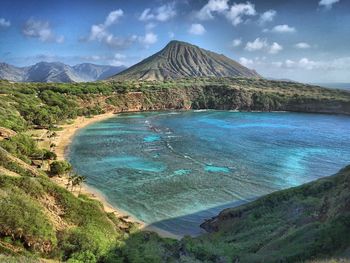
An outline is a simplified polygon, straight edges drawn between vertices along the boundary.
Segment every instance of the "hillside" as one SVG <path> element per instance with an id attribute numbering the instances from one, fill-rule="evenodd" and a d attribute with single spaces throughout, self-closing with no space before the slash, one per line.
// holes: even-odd
<path id="1" fill-rule="evenodd" d="M 328 257 L 335 254 L 350 257 L 350 165 L 336 174 L 301 186 L 273 193 L 263 197 L 255 201 L 239 207 L 224 210 L 217 216 L 200 225 L 211 233 L 199 238 L 201 242 L 220 247 L 223 251 L 226 247 L 231 249 L 232 256 L 239 257 L 242 262 L 274 262 L 281 258 L 285 262 L 301 262 L 305 259 Z"/>
<path id="2" fill-rule="evenodd" d="M 184 79 L 175 81 L 159 82 L 149 82 L 145 81 L 133 82 L 70 83 L 66 84 L 58 83 L 51 84 L 41 83 L 12 83 L 5 81 L 0 81 L 0 126 L 20 132 L 30 126 L 35 125 L 47 127 L 56 125 L 65 119 L 74 118 L 79 115 L 93 115 L 108 111 L 118 112 L 131 110 L 136 111 L 174 109 L 209 109 L 232 110 L 290 111 L 301 112 L 335 113 L 350 114 L 350 92 L 342 90 L 330 89 L 296 83 L 266 80 L 262 79 L 232 78 L 206 78 L 202 79 Z"/>
<path id="3" fill-rule="evenodd" d="M 116 240 L 124 235 L 125 231 L 130 231 L 134 226 L 130 223 L 123 222 L 112 213 L 106 213 L 102 208 L 101 204 L 83 195 L 76 197 L 71 191 L 61 187 L 52 182 L 44 171 L 36 170 L 33 174 L 33 167 L 27 164 L 0 147 L 0 253 L 9 256 L 22 256 L 33 258 L 40 256 L 52 258 L 60 257 L 63 261 L 69 258 L 78 258 L 88 257 L 92 260 L 98 258 L 107 253 L 116 245 Z M 1 263 L 7 261 L 0 256 Z"/>
<path id="4" fill-rule="evenodd" d="M 233 60 L 223 55 L 215 53 L 181 41 L 170 41 L 164 49 L 111 78 L 114 80 L 161 80 L 178 79 L 188 77 L 253 77 L 257 78 L 261 77 L 256 72 L 245 67 Z"/>
<path id="5" fill-rule="evenodd" d="M 0 79 L 2 79 L 17 82 L 60 82 L 64 83 L 75 82 L 84 82 L 101 80 L 111 76 L 125 69 L 123 66 L 119 67 L 107 66 L 85 63 L 72 66 L 57 62 L 40 62 L 34 65 L 26 67 L 17 67 L 4 63 L 0 63 Z"/>

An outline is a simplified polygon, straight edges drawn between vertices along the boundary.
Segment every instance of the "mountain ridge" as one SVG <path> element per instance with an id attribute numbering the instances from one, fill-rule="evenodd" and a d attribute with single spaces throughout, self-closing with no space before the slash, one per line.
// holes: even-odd
<path id="1" fill-rule="evenodd" d="M 83 63 L 72 66 L 59 62 L 46 62 L 42 61 L 30 66 L 22 67 L 18 67 L 5 63 L 0 63 L 0 79 L 3 79 L 16 82 L 60 82 L 64 83 L 77 82 L 86 82 L 100 80 L 107 78 L 125 69 L 124 66 L 115 67 L 117 66 L 100 65 L 89 63 Z"/>
<path id="2" fill-rule="evenodd" d="M 188 77 L 243 77 L 262 78 L 256 71 L 247 68 L 235 61 L 221 54 L 216 53 L 182 41 L 174 40 L 168 43 L 163 49 L 129 68 L 110 78 L 113 80 L 163 80 L 176 79 Z"/>

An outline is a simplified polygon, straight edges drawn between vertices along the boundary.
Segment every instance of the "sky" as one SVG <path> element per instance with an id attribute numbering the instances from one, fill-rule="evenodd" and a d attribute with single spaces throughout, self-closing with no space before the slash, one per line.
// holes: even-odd
<path id="1" fill-rule="evenodd" d="M 72 65 L 85 62 L 121 66 L 130 66 L 160 50 L 171 40 L 181 40 L 227 56 L 250 68 L 254 69 L 264 77 L 279 79 L 289 79 L 304 82 L 350 82 L 350 0 L 254 0 L 248 1 L 232 0 L 152 0 L 146 1 L 126 0 L 62 0 L 58 1 L 36 0 L 0 0 L 0 61 L 17 66 L 27 66 L 42 61 L 57 61 Z"/>

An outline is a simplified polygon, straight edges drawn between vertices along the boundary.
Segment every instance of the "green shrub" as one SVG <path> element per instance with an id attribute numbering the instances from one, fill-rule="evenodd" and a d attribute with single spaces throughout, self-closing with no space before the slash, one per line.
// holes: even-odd
<path id="1" fill-rule="evenodd" d="M 60 176 L 65 174 L 72 170 L 72 167 L 68 162 L 64 161 L 55 161 L 50 164 L 50 174 L 53 176 Z"/>
<path id="2" fill-rule="evenodd" d="M 29 163 L 31 162 L 30 159 L 31 157 L 41 155 L 41 151 L 37 146 L 37 144 L 30 136 L 20 133 L 16 135 L 7 140 L 0 141 L 0 146 L 2 147 L 10 153 L 19 158 Z"/>
<path id="3" fill-rule="evenodd" d="M 54 229 L 49 220 L 43 212 L 42 208 L 38 202 L 34 200 L 28 195 L 16 188 L 7 188 L 5 191 L 1 193 L 0 204 L 0 234 L 3 236 L 10 236 L 22 240 L 25 246 L 32 250 L 40 252 L 45 252 L 47 253 L 51 251 L 56 247 L 57 243 L 56 235 Z"/>

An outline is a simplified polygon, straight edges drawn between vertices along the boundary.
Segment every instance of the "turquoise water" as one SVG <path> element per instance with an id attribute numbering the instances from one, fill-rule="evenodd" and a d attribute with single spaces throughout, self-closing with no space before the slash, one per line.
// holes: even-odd
<path id="1" fill-rule="evenodd" d="M 112 204 L 145 222 L 176 234 L 198 235 L 202 230 L 198 227 L 204 220 L 213 216 L 225 208 L 240 204 L 277 190 L 299 185 L 312 180 L 335 173 L 341 168 L 350 163 L 350 117 L 338 115 L 305 114 L 297 113 L 247 113 L 224 111 L 189 111 L 187 112 L 160 112 L 129 114 L 123 114 L 101 122 L 93 124 L 79 131 L 72 142 L 69 153 L 69 158 L 77 172 L 86 176 L 89 184 L 102 192 Z"/>

